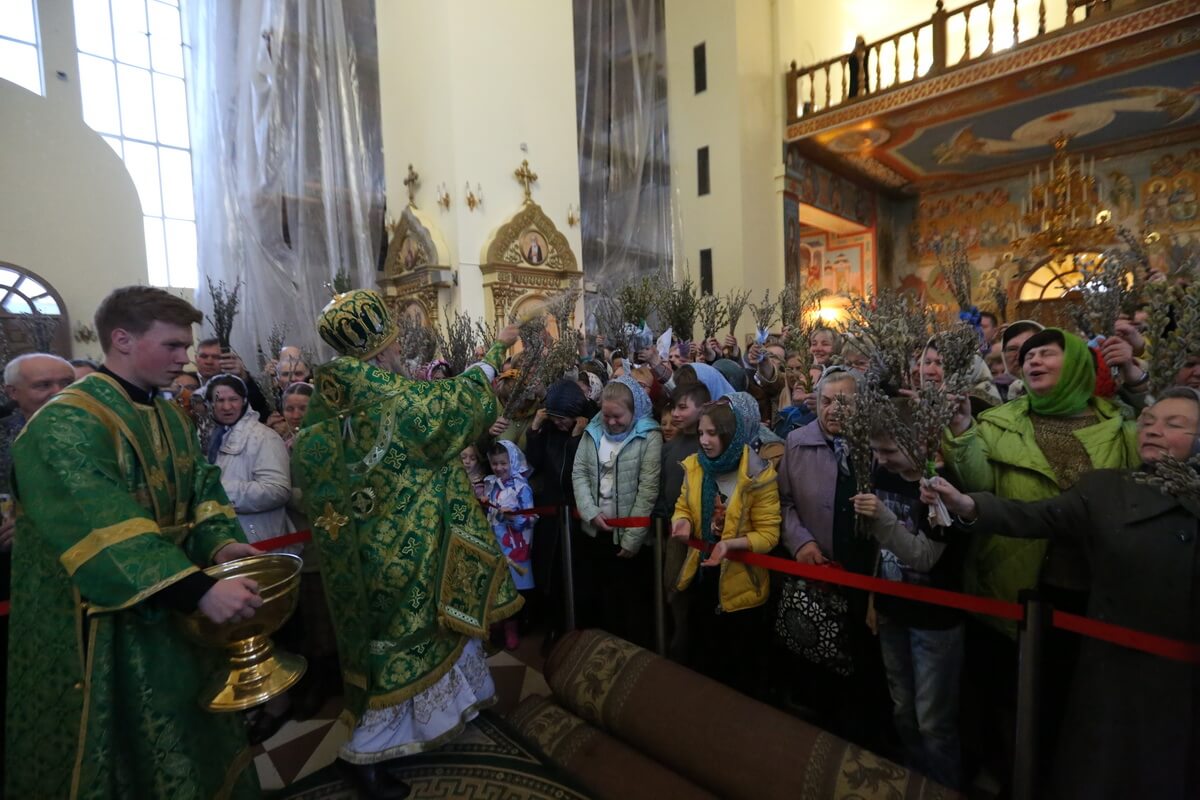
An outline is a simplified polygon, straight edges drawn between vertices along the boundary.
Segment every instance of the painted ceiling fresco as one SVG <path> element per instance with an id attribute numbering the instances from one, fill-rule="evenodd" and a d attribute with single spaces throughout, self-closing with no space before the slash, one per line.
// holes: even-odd
<path id="1" fill-rule="evenodd" d="M 1039 56 L 1036 49 L 1055 44 L 1050 42 L 1007 54 L 1009 71 L 990 80 L 934 93 L 914 102 L 897 92 L 893 103 L 886 92 L 858 103 L 859 118 L 849 121 L 853 108 L 829 115 L 830 126 L 817 130 L 822 114 L 788 128 L 789 136 L 804 153 L 891 191 L 939 190 L 1018 174 L 1052 155 L 1051 141 L 1059 134 L 1071 135 L 1070 152 L 1110 155 L 1141 146 L 1153 146 L 1200 138 L 1200 13 L 1170 25 L 1114 39 L 1121 29 L 1095 29 L 1075 34 L 1097 38 L 1089 48 L 1083 39 L 1073 54 L 1056 59 Z M 955 73 L 928 80 L 953 87 Z"/>

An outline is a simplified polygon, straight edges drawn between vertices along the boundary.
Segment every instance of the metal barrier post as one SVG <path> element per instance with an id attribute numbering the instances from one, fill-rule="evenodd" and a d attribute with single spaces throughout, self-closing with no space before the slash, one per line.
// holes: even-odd
<path id="1" fill-rule="evenodd" d="M 1020 593 L 1019 598 L 1025 609 L 1024 621 L 1020 623 L 1018 636 L 1019 658 L 1012 794 L 1014 800 L 1037 800 L 1040 776 L 1039 751 L 1039 720 L 1042 689 L 1042 663 L 1045 646 L 1045 639 L 1051 616 L 1052 607 L 1031 590 Z"/>
<path id="2" fill-rule="evenodd" d="M 576 630 L 575 600 L 571 528 L 571 510 L 569 506 L 563 505 L 560 510 L 560 519 L 562 550 L 564 599 L 565 608 L 564 619 L 565 632 Z"/>
<path id="3" fill-rule="evenodd" d="M 654 528 L 655 533 L 654 552 L 654 587 L 655 599 L 654 604 L 656 644 L 657 653 L 662 657 L 666 657 L 666 630 L 664 582 L 664 539 L 663 530 L 665 521 L 661 518 L 656 518 Z"/>

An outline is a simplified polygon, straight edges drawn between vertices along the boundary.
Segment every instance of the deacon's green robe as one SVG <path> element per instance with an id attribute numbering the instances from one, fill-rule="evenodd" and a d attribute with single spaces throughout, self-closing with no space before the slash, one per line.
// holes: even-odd
<path id="1" fill-rule="evenodd" d="M 240 716 L 203 711 L 198 702 L 203 683 L 220 663 L 220 654 L 193 645 L 155 593 L 206 566 L 220 548 L 243 537 L 219 480 L 219 471 L 201 458 L 194 427 L 177 406 L 158 399 L 153 406 L 135 405 L 115 380 L 96 372 L 56 396 L 32 418 L 12 448 L 19 514 L 14 543 L 7 726 L 6 796 L 12 798 L 189 799 L 259 795 Z"/>
<path id="2" fill-rule="evenodd" d="M 341 357 L 317 369 L 315 393 L 293 448 L 293 473 L 319 549 L 324 586 L 336 632 L 345 687 L 346 721 L 353 726 L 365 710 L 401 704 L 432 685 L 452 668 L 469 639 L 485 637 L 490 624 L 516 613 L 522 602 L 460 460 L 460 453 L 494 422 L 498 406 L 485 372 L 477 367 L 456 378 L 430 382 L 410 380 L 351 357 Z M 498 344 L 485 357 L 497 369 L 505 354 Z"/>

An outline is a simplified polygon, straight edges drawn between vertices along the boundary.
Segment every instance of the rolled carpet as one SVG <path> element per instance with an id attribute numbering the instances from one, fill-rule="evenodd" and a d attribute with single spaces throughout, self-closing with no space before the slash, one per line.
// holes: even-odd
<path id="1" fill-rule="evenodd" d="M 961 796 L 913 772 L 603 631 L 589 630 L 571 633 L 557 644 L 545 666 L 544 676 L 561 706 L 698 786 L 730 800 L 828 800 L 854 797 L 858 800 L 947 800 Z"/>
<path id="2" fill-rule="evenodd" d="M 524 701 L 509 715 L 508 720 L 524 736 L 542 749 L 546 757 L 602 800 L 716 800 L 714 795 L 690 783 L 684 778 L 567 711 L 550 699 L 532 695 Z"/>

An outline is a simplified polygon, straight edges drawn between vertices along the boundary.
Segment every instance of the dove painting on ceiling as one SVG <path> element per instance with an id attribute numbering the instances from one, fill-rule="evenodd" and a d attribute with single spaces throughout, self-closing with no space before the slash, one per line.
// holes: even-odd
<path id="1" fill-rule="evenodd" d="M 1152 113 L 1165 115 L 1165 124 L 1172 124 L 1193 116 L 1200 105 L 1200 83 L 1187 90 L 1158 86 L 1131 87 L 1117 90 L 1113 99 L 1084 104 L 1046 114 L 1025 123 L 1013 131 L 1010 138 L 1002 140 L 977 136 L 969 123 L 946 141 L 935 146 L 933 153 L 939 165 L 962 164 L 973 156 L 988 156 L 1044 147 L 1056 137 L 1062 135 L 1076 139 L 1101 130 L 1114 122 L 1120 113 Z"/>
<path id="2" fill-rule="evenodd" d="M 1080 81 L 1095 63 L 1077 63 L 1062 69 L 1050 85 L 1061 84 L 1061 89 L 1029 95 L 1031 72 L 1010 85 L 1006 98 L 983 109 L 947 115 L 933 124 L 893 127 L 892 141 L 874 151 L 894 169 L 917 178 L 970 174 L 1043 161 L 1052 153 L 1052 140 L 1062 133 L 1071 137 L 1070 151 L 1077 152 L 1173 131 L 1200 130 L 1200 49 L 1193 47 L 1189 53 Z M 944 112 L 953 109 L 953 100 L 940 103 Z"/>

